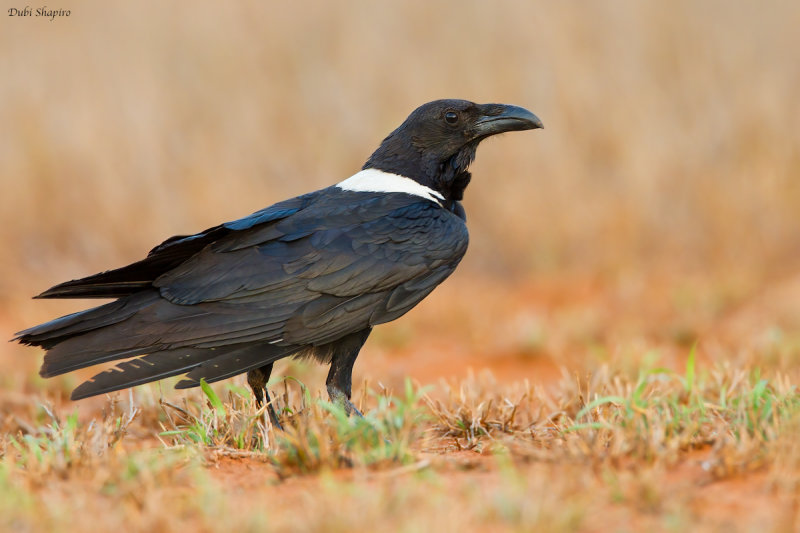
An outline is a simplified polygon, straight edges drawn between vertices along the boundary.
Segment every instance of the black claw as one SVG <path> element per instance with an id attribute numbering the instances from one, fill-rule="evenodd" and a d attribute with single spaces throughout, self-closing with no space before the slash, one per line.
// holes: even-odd
<path id="1" fill-rule="evenodd" d="M 349 415 L 351 412 L 358 416 L 358 417 L 363 418 L 364 416 L 360 411 L 350 400 L 346 400 L 345 404 L 345 408 L 348 412 Z"/>
<path id="2" fill-rule="evenodd" d="M 274 428 L 283 431 L 283 428 L 280 422 L 276 411 L 275 411 L 272 399 L 270 397 L 269 392 L 265 386 L 264 391 L 266 395 L 267 405 L 268 412 L 270 420 Z"/>
<path id="3" fill-rule="evenodd" d="M 334 386 L 330 385 L 328 387 L 329 398 L 331 402 L 341 405 L 345 410 L 348 416 L 353 413 L 363 418 L 363 415 L 357 407 L 352 402 L 346 393 Z"/>

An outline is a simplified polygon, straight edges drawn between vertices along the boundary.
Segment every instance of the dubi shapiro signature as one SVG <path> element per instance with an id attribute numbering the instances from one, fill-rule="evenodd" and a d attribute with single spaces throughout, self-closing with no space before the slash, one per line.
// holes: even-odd
<path id="1" fill-rule="evenodd" d="M 8 8 L 8 16 L 27 17 L 47 17 L 51 21 L 61 17 L 70 17 L 71 11 L 67 9 L 48 9 L 47 6 L 43 6 L 34 10 L 30 6 L 26 6 L 22 9 L 16 8 Z"/>

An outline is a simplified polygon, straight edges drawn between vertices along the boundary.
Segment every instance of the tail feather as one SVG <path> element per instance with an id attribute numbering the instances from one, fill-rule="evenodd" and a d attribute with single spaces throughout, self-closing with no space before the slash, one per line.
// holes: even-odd
<path id="1" fill-rule="evenodd" d="M 99 374 L 74 392 L 80 398 L 192 371 L 188 385 L 197 385 L 202 377 L 214 381 L 243 372 L 291 354 L 295 348 L 270 344 L 268 339 L 274 335 L 275 324 L 259 324 L 261 317 L 231 317 L 190 306 L 175 305 L 161 298 L 155 288 L 89 310 L 63 317 L 18 333 L 17 341 L 47 349 L 40 371 L 41 376 L 47 378 L 107 362 L 129 359 L 110 371 Z"/>
<path id="2" fill-rule="evenodd" d="M 187 388 L 199 385 L 201 377 L 211 382 L 243 373 L 253 368 L 267 364 L 290 354 L 290 349 L 261 344 L 245 344 L 213 349 L 193 348 L 160 351 L 141 357 L 123 362 L 113 368 L 98 374 L 75 389 L 70 398 L 75 400 L 123 389 L 170 377 L 190 371 L 189 376 L 195 375 L 196 379 L 183 380 L 177 384 L 175 388 Z"/>
<path id="3" fill-rule="evenodd" d="M 100 373 L 76 388 L 71 395 L 71 399 L 75 400 L 123 389 L 169 377 L 182 373 L 200 364 L 207 359 L 216 355 L 208 350 L 189 349 L 178 353 L 170 351 L 155 352 L 145 356 L 123 362 L 113 368 Z"/>
<path id="4" fill-rule="evenodd" d="M 118 323 L 132 316 L 138 311 L 158 300 L 159 296 L 157 291 L 153 290 L 141 292 L 94 308 L 64 316 L 22 331 L 18 332 L 13 340 L 30 346 L 40 346 L 48 350 L 71 337 L 90 331 Z"/>
<path id="5" fill-rule="evenodd" d="M 89 357 L 84 357 L 79 353 L 71 353 L 69 357 L 57 357 L 58 353 L 50 352 L 46 353 L 45 357 L 39 372 L 41 377 L 46 378 L 53 377 L 99 364 L 107 362 L 155 353 L 161 352 L 161 347 L 144 347 L 142 348 L 134 348 L 126 350 L 103 352 L 99 354 L 93 354 Z"/>

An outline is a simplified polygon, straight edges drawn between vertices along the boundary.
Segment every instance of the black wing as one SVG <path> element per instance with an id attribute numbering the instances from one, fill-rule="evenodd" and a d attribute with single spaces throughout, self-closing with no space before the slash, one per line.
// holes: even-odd
<path id="1" fill-rule="evenodd" d="M 466 250 L 468 239 L 465 225 L 459 218 L 432 202 L 405 194 L 383 195 L 344 192 L 326 194 L 307 208 L 277 222 L 226 237 L 210 245 L 176 268 L 156 279 L 153 284 L 168 302 L 226 316 L 233 312 L 243 321 L 216 322 L 203 342 L 230 342 L 243 338 L 271 342 L 281 345 L 321 345 L 363 328 L 395 319 L 415 305 L 454 270 Z"/>
<path id="2" fill-rule="evenodd" d="M 202 377 L 212 382 L 307 348 L 333 342 L 343 336 L 397 318 L 417 304 L 454 270 L 467 248 L 468 238 L 463 220 L 433 202 L 406 194 L 381 194 L 348 192 L 332 188 L 270 208 L 245 219 L 214 228 L 197 236 L 169 241 L 154 250 L 149 258 L 158 258 L 175 247 L 192 250 L 198 240 L 204 245 L 191 256 L 147 284 L 147 288 L 110 304 L 21 332 L 20 341 L 50 347 L 41 371 L 44 376 L 55 375 L 106 361 L 143 355 L 95 378 L 77 390 L 76 398 L 113 390 L 188 371 L 193 384 Z"/>

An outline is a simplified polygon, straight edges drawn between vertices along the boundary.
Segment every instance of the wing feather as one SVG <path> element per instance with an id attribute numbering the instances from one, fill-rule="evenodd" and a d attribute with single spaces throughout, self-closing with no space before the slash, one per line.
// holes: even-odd
<path id="1" fill-rule="evenodd" d="M 347 335 L 397 318 L 416 305 L 453 271 L 467 250 L 468 236 L 463 220 L 431 201 L 404 194 L 375 195 L 371 193 L 335 192 L 328 194 L 314 194 L 288 201 L 199 235 L 168 240 L 151 252 L 151 257 L 176 257 L 190 249 L 192 254 L 151 281 L 146 299 L 136 293 L 111 304 L 31 329 L 21 340 L 49 347 L 42 370 L 49 376 L 103 362 L 139 356 L 108 374 L 102 374 L 75 394 L 93 394 L 188 371 L 187 387 L 197 383 L 200 378 L 214 380 L 245 371 L 272 358 L 278 358 L 336 341 Z M 142 300 L 135 306 L 125 306 L 135 299 Z"/>

